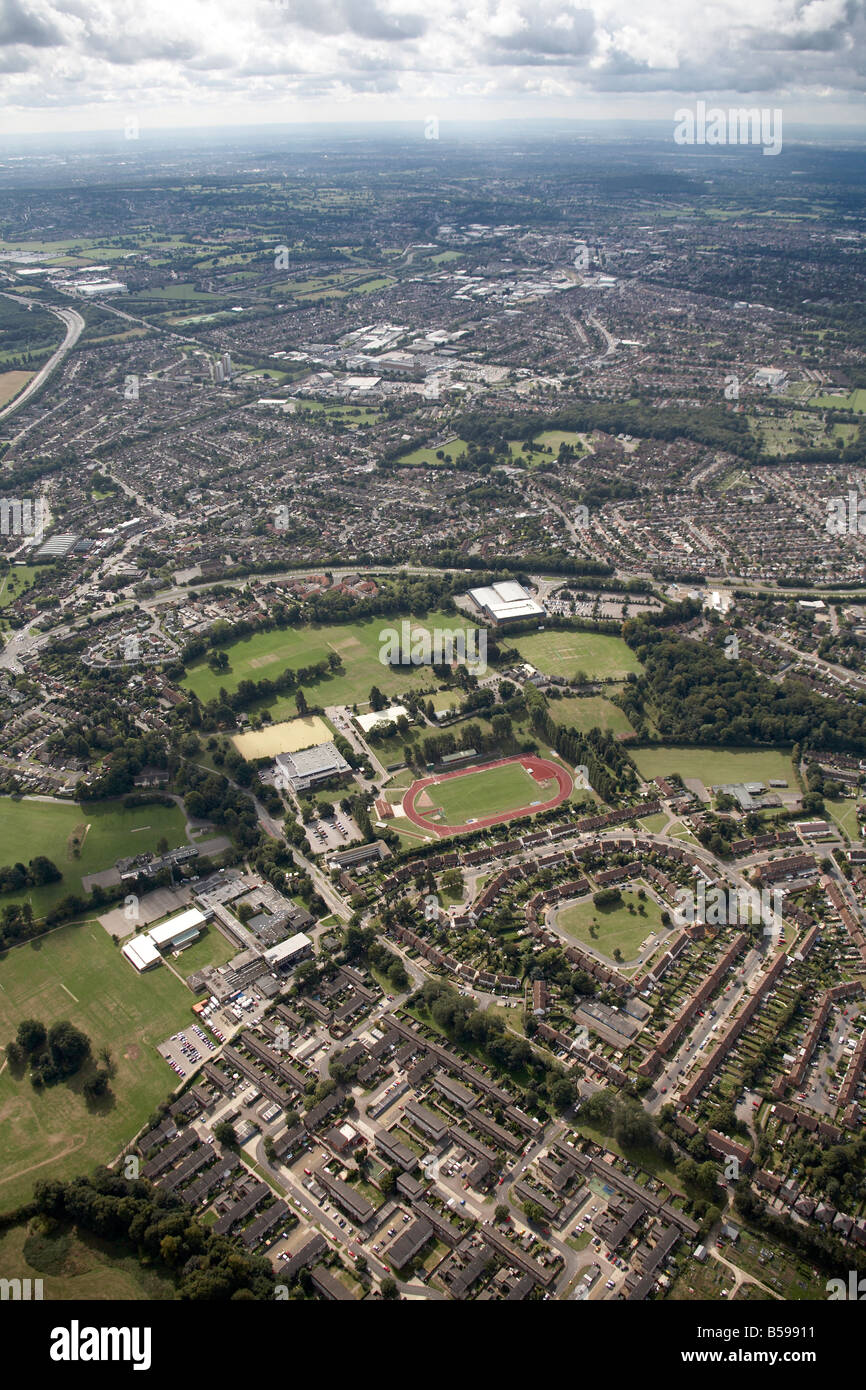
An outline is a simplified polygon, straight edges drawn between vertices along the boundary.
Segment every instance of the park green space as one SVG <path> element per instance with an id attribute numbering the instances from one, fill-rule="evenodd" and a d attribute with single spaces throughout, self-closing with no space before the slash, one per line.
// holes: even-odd
<path id="1" fill-rule="evenodd" d="M 508 645 L 514 647 L 524 659 L 544 674 L 572 679 L 581 671 L 590 679 L 614 679 L 640 672 L 642 668 L 636 656 L 621 638 L 589 631 L 560 629 L 552 629 L 507 639 Z"/>
<path id="2" fill-rule="evenodd" d="M 401 456 L 397 461 L 400 466 L 431 467 L 437 467 L 447 463 L 447 455 L 455 462 L 468 452 L 468 444 L 460 438 L 452 437 L 439 446 L 426 446 L 415 449 Z M 437 457 L 441 453 L 443 458 Z"/>
<path id="3" fill-rule="evenodd" d="M 447 778 L 427 790 L 432 802 L 444 812 L 436 824 L 463 825 L 470 817 L 477 819 L 527 807 L 534 801 L 546 801 L 555 794 L 556 788 L 552 782 L 550 789 L 543 789 L 521 764 L 515 762 L 468 773 L 457 777 Z M 416 809 L 423 815 L 429 814 L 417 805 Z"/>
<path id="4" fill-rule="evenodd" d="M 132 1248 L 122 1243 L 108 1240 L 65 1224 L 42 1230 L 40 1219 L 7 1227 L 0 1238 L 0 1278 L 41 1279 L 43 1298 L 50 1301 L 171 1300 L 175 1298 L 174 1285 L 169 1273 L 141 1264 Z"/>
<path id="5" fill-rule="evenodd" d="M 652 933 L 662 930 L 661 911 L 656 902 L 648 897 L 642 903 L 635 892 L 623 890 L 622 903 L 606 908 L 596 906 L 591 899 L 575 902 L 560 909 L 556 915 L 556 925 L 570 936 L 595 948 L 612 961 L 614 950 L 619 949 L 623 961 L 628 962 L 636 957 L 643 941 Z M 628 911 L 630 905 L 635 912 Z"/>
<path id="6" fill-rule="evenodd" d="M 780 749 L 750 749 L 729 747 L 711 748 L 681 747 L 661 745 L 628 750 L 642 777 L 646 779 L 678 773 L 681 777 L 698 779 L 707 787 L 734 783 L 782 780 L 788 782 L 788 791 L 797 791 L 797 786 L 790 752 Z"/>
<path id="7" fill-rule="evenodd" d="M 566 727 L 573 727 L 583 734 L 595 728 L 618 735 L 634 734 L 634 730 L 626 713 L 611 701 L 601 696 L 567 697 L 559 700 L 551 699 L 548 703 L 548 711 L 555 722 Z"/>
<path id="8" fill-rule="evenodd" d="M 825 798 L 825 809 L 829 815 L 836 823 L 847 838 L 854 843 L 858 841 L 860 830 L 857 814 L 858 801 L 856 797 L 844 797 L 835 799 Z"/>
<path id="9" fill-rule="evenodd" d="M 40 571 L 36 566 L 14 566 L 0 576 L 0 609 L 5 607 L 31 587 L 35 577 Z"/>
<path id="10" fill-rule="evenodd" d="M 840 396 L 834 395 L 815 395 L 810 400 L 808 404 L 822 408 L 846 410 L 858 413 L 866 412 L 866 389 L 858 388 Z"/>
<path id="11" fill-rule="evenodd" d="M 393 669 L 378 661 L 385 629 L 401 631 L 402 614 L 345 625 L 307 626 L 289 629 L 281 628 L 254 634 L 224 649 L 229 659 L 230 671 L 213 673 L 205 661 L 190 667 L 183 684 L 205 702 L 217 696 L 222 686 L 231 694 L 243 679 L 258 680 L 277 677 L 287 668 L 299 669 L 326 659 L 334 651 L 341 657 L 343 669 L 306 690 L 308 697 L 321 705 L 367 703 L 371 687 L 376 684 L 385 694 L 400 695 L 429 682 L 429 667 Z M 432 633 L 434 628 L 474 630 L 475 625 L 459 614 L 430 613 L 422 618 L 411 618 L 412 630 L 423 628 Z M 294 714 L 294 695 L 290 693 L 281 703 Z"/>
<path id="12" fill-rule="evenodd" d="M 0 1171 L 0 1210 L 10 1210 L 26 1199 L 36 1179 L 70 1177 L 114 1158 L 178 1081 L 155 1047 L 191 1019 L 192 994 L 165 965 L 142 975 L 133 969 L 98 921 L 90 920 L 78 926 L 66 925 L 37 940 L 9 950 L 0 964 L 0 1046 L 6 1047 L 23 1018 L 36 1017 L 48 1025 L 66 1018 L 90 1036 L 94 1055 L 107 1046 L 117 1071 L 111 1082 L 112 1101 L 89 1106 L 82 1094 L 79 1078 L 40 1091 L 7 1064 L 0 1075 L 0 1129 L 4 1162 Z"/>
<path id="13" fill-rule="evenodd" d="M 82 877 L 111 868 L 118 858 L 154 851 L 162 837 L 173 848 L 187 843 L 184 816 L 177 806 L 143 805 L 127 811 L 119 802 L 94 803 L 85 807 L 75 803 L 48 802 L 2 797 L 0 803 L 0 855 L 4 864 L 26 863 L 39 853 L 53 861 L 64 877 L 59 882 L 2 896 L 1 904 L 30 901 L 35 915 L 41 915 L 69 893 L 82 893 Z"/>

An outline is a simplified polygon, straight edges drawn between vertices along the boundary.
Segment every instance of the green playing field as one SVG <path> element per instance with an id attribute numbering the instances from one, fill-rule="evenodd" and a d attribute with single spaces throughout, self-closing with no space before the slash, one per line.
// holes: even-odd
<path id="1" fill-rule="evenodd" d="M 464 825 L 470 818 L 479 819 L 528 806 L 534 801 L 548 800 L 556 792 L 556 783 L 552 781 L 550 788 L 540 787 L 533 777 L 518 763 L 510 763 L 457 777 L 447 778 L 426 790 L 434 806 L 441 808 L 443 814 L 437 823 L 451 825 Z M 425 815 L 430 813 L 416 801 L 416 810 Z"/>

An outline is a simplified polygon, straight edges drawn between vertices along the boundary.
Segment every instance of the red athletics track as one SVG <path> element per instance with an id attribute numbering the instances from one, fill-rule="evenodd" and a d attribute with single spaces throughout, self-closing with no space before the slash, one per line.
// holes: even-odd
<path id="1" fill-rule="evenodd" d="M 478 765 L 473 765 L 444 774 L 431 776 L 414 781 L 403 798 L 403 814 L 415 824 L 426 831 L 432 831 L 441 838 L 468 831 L 473 831 L 511 820 L 523 815 L 532 814 L 558 806 L 571 794 L 573 784 L 570 775 L 560 766 L 548 760 L 531 755 L 517 755 Z M 442 826 L 425 818 L 416 808 L 415 803 L 418 796 L 423 790 L 444 780 L 480 772 L 511 763 L 520 763 L 537 781 L 556 779 L 558 786 L 557 794 L 538 806 L 525 806 L 474 821 L 470 824 Z"/>

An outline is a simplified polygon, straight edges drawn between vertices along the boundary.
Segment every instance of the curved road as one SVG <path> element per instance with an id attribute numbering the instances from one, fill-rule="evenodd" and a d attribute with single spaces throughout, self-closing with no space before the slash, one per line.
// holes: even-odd
<path id="1" fill-rule="evenodd" d="M 14 412 L 34 394 L 63 359 L 77 341 L 85 326 L 84 318 L 75 310 L 70 308 L 59 309 L 46 304 L 36 306 L 46 309 L 60 319 L 66 327 L 66 338 L 17 397 L 13 401 L 0 411 L 0 420 Z M 4 295 L 18 303 L 30 305 L 35 302 L 24 297 L 3 291 Z"/>

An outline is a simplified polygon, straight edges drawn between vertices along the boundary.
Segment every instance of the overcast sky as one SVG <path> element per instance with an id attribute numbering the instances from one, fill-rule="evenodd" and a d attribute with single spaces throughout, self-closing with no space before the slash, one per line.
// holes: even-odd
<path id="1" fill-rule="evenodd" d="M 703 5 L 672 0 L 591 0 L 571 5 L 552 0 L 200 0 L 0 0 L 0 124 L 4 133 L 121 128 L 132 119 L 147 127 L 321 120 L 454 119 L 520 117 L 636 118 L 669 119 L 676 107 L 697 100 L 782 106 L 786 121 L 863 122 L 866 115 L 866 0 L 721 0 Z"/>

